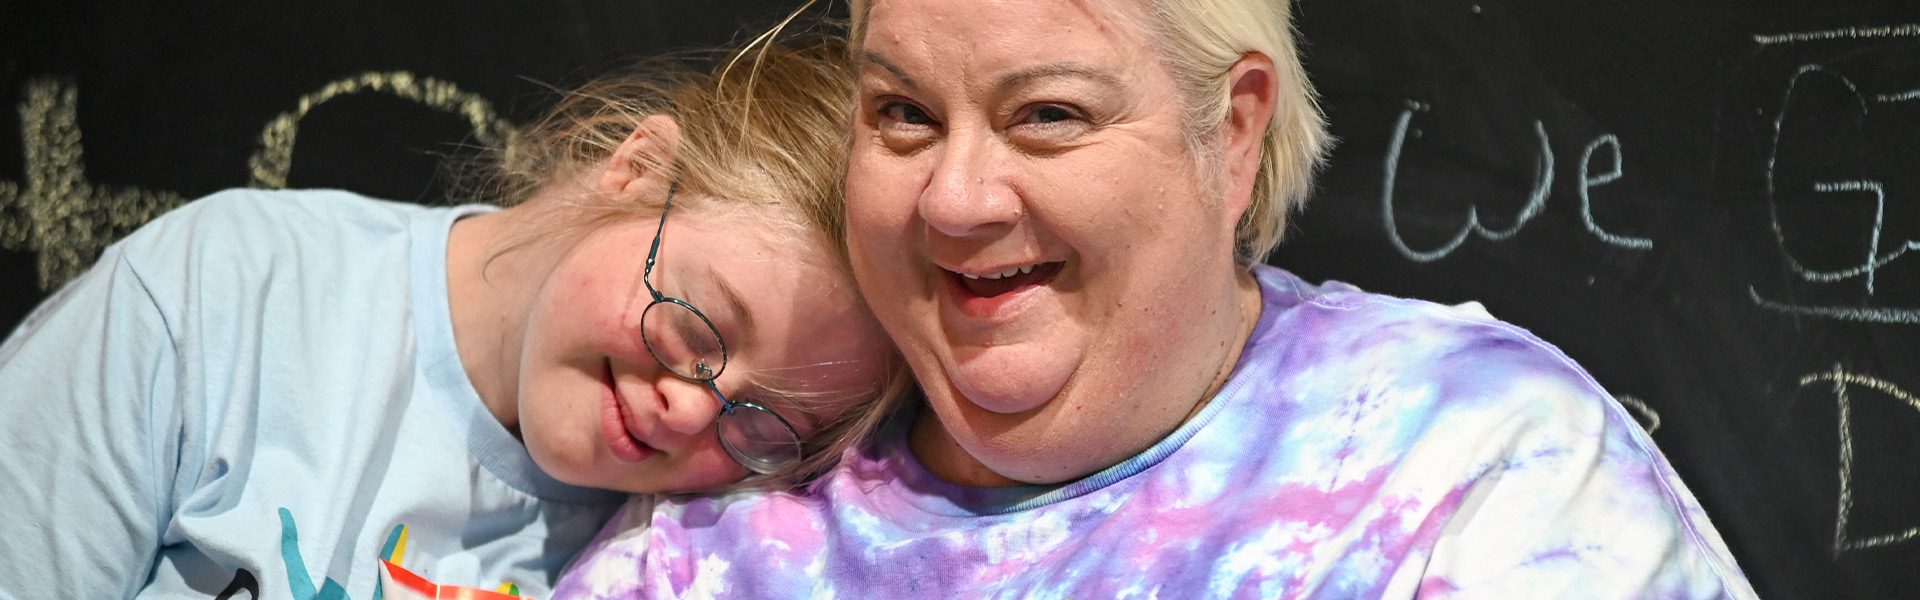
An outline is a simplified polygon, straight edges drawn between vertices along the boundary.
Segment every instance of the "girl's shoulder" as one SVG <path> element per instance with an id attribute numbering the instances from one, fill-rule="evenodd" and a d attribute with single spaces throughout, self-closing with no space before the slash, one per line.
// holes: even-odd
<path id="1" fill-rule="evenodd" d="M 370 198 L 352 192 L 337 190 L 287 190 L 229 189 L 190 201 L 161 215 L 129 235 L 124 242 L 134 245 L 169 245 L 173 244 L 270 246 L 288 242 L 339 237 L 355 229 L 390 231 L 402 230 L 412 214 L 429 208 L 425 206 Z"/>

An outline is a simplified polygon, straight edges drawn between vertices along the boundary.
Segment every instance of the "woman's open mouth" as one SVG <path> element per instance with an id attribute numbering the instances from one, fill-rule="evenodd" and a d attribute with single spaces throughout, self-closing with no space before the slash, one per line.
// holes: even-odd
<path id="1" fill-rule="evenodd" d="M 1004 312 L 1015 308 L 1014 301 L 1021 296 L 1023 291 L 1046 285 L 1060 273 L 1065 264 L 1062 260 L 1009 267 L 998 272 L 982 274 L 946 271 L 956 306 L 962 314 L 976 318 L 991 318 L 1004 316 Z"/>
<path id="2" fill-rule="evenodd" d="M 949 271 L 950 275 L 964 288 L 973 295 L 990 298 L 1013 292 L 1023 287 L 1043 284 L 1059 272 L 1064 262 L 1047 262 L 1010 268 L 998 273 L 982 275 L 965 274 Z"/>

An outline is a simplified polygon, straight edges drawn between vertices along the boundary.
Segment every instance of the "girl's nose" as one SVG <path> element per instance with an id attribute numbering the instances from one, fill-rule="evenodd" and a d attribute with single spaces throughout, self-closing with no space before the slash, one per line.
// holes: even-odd
<path id="1" fill-rule="evenodd" d="M 711 427 L 723 411 L 722 401 L 706 383 L 691 381 L 663 372 L 663 377 L 656 384 L 661 405 L 660 417 L 663 425 L 672 432 L 687 435 L 697 434 Z"/>

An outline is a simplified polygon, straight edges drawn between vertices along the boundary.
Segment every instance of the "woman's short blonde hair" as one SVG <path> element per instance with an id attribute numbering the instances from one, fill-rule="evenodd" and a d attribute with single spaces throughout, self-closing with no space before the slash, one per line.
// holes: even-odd
<path id="1" fill-rule="evenodd" d="M 466 190 L 484 194 L 497 204 L 514 205 L 551 186 L 595 172 L 650 115 L 674 117 L 681 133 L 671 164 L 642 164 L 644 168 L 666 169 L 679 183 L 678 210 L 756 208 L 755 217 L 804 236 L 819 235 L 834 255 L 829 262 L 852 280 L 846 257 L 842 179 L 853 86 L 844 39 L 831 24 L 815 24 L 784 36 L 779 28 L 739 48 L 654 58 L 619 73 L 601 77 L 561 97 L 545 116 L 518 130 L 505 143 L 482 156 Z M 829 470 L 844 450 L 862 443 L 913 389 L 911 373 L 897 356 L 889 356 L 883 381 L 865 392 L 858 407 L 829 418 L 806 442 L 806 458 L 799 464 L 773 476 L 751 478 L 747 484 L 780 485 L 798 483 Z M 659 216 L 666 197 L 584 194 L 569 200 L 575 210 L 548 229 L 547 235 L 568 235 L 610 220 Z M 846 397 L 816 398 L 773 390 L 785 405 L 816 414 L 845 406 Z"/>
<path id="2" fill-rule="evenodd" d="M 1289 215 L 1304 205 L 1314 176 L 1330 144 L 1321 109 L 1297 52 L 1290 0 L 1134 0 L 1145 3 L 1149 28 L 1164 62 L 1181 90 L 1189 122 L 1196 125 L 1188 132 L 1190 152 L 1200 158 L 1214 155 L 1205 144 L 1229 116 L 1231 83 L 1225 78 L 1231 66 L 1249 53 L 1261 53 L 1272 59 L 1278 71 L 1276 112 L 1264 136 L 1261 162 L 1249 207 L 1236 228 L 1235 253 L 1239 264 L 1250 265 L 1262 261 L 1283 238 Z M 874 0 L 851 0 L 851 49 L 857 52 L 862 44 L 867 15 Z"/>

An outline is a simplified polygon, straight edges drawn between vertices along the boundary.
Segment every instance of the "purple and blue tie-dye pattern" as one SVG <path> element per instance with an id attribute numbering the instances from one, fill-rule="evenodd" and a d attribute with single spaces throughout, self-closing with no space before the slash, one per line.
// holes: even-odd
<path id="1" fill-rule="evenodd" d="M 1277 268 L 1256 267 L 1266 304 L 1230 381 L 1202 412 L 1140 456 L 1076 482 L 1049 488 L 970 489 L 939 482 L 912 458 L 897 435 L 877 449 L 855 454 L 805 493 L 636 500 L 560 583 L 556 597 L 1004 597 L 1008 598 L 1211 597 L 1745 598 L 1754 595 L 1703 512 L 1648 438 L 1591 378 L 1551 346 L 1471 305 L 1452 307 L 1367 294 L 1343 284 L 1309 285 Z"/>

